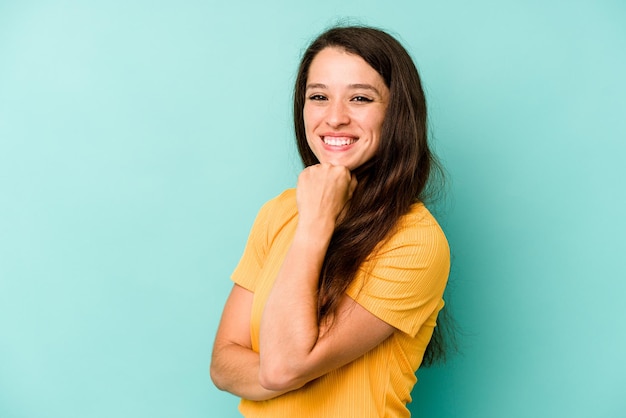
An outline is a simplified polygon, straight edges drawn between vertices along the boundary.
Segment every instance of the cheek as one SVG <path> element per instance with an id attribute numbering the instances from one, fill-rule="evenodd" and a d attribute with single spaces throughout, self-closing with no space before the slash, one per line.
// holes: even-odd
<path id="1" fill-rule="evenodd" d="M 372 130 L 379 136 L 381 133 L 384 120 L 385 116 L 384 112 L 383 114 L 378 114 L 373 116 L 371 120 L 375 121 L 372 126 Z"/>
<path id="2" fill-rule="evenodd" d="M 382 119 L 379 118 L 378 115 L 369 115 L 371 116 L 363 121 L 368 124 L 367 125 L 367 129 L 375 136 L 379 136 L 381 132 L 382 128 Z"/>
<path id="3" fill-rule="evenodd" d="M 303 110 L 303 118 L 305 129 L 308 131 L 315 126 L 315 119 L 316 121 L 315 113 L 312 109 L 305 107 Z"/>

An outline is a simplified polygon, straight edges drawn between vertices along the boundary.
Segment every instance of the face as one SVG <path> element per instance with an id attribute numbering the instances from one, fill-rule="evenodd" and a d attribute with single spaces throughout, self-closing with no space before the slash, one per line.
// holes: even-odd
<path id="1" fill-rule="evenodd" d="M 376 153 L 379 146 L 381 129 L 389 98 L 389 91 L 380 75 L 358 55 L 348 53 L 339 48 L 327 47 L 317 54 L 310 65 L 306 88 L 306 96 L 303 115 L 308 145 L 320 162 L 344 166 L 352 171 L 371 159 Z"/>

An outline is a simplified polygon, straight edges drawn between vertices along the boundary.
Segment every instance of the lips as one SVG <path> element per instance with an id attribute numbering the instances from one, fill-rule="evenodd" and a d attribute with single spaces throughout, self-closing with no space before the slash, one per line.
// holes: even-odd
<path id="1" fill-rule="evenodd" d="M 324 136 L 323 135 L 322 140 L 326 145 L 339 147 L 340 146 L 347 146 L 357 142 L 356 138 L 340 136 Z"/>

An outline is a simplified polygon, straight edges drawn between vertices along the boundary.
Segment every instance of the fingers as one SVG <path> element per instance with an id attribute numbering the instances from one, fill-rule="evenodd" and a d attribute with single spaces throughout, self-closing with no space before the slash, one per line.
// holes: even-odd
<path id="1" fill-rule="evenodd" d="M 322 163 L 305 168 L 300 175 L 298 180 L 296 197 L 299 211 L 301 216 L 311 216 L 316 218 L 323 217 L 337 218 L 351 198 L 357 184 L 356 177 L 345 166 L 337 166 Z"/>
<path id="2" fill-rule="evenodd" d="M 349 188 L 349 194 L 350 198 L 351 198 L 354 191 L 355 190 L 358 183 L 356 176 L 357 175 L 355 175 L 351 173 L 351 178 Z"/>
<path id="3" fill-rule="evenodd" d="M 298 183 L 298 187 L 307 186 L 317 188 L 334 190 L 341 194 L 346 193 L 351 196 L 356 186 L 356 178 L 345 166 L 336 166 L 329 164 L 318 164 L 305 168 L 300 176 Z"/>

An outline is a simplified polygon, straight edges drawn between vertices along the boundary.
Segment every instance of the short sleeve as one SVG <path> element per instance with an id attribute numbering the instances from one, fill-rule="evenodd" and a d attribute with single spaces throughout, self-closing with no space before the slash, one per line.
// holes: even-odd
<path id="1" fill-rule="evenodd" d="M 243 254 L 238 263 L 230 278 L 237 284 L 254 293 L 255 288 L 256 278 L 261 270 L 268 250 L 268 226 L 271 201 L 264 204 L 259 211 L 253 224 Z"/>
<path id="2" fill-rule="evenodd" d="M 295 198 L 295 189 L 288 189 L 264 204 L 259 211 L 253 224 L 242 256 L 231 277 L 234 282 L 250 291 L 254 292 L 257 286 L 257 281 L 268 259 L 268 255 L 277 236 L 284 227 L 298 213 Z"/>
<path id="3" fill-rule="evenodd" d="M 347 294 L 367 310 L 387 323 L 411 336 L 415 336 L 421 327 L 434 312 L 442 307 L 442 298 L 449 274 L 450 262 L 449 247 L 443 232 L 435 220 L 422 204 L 416 212 L 412 212 L 401 220 L 394 234 L 381 245 L 361 266 L 355 279 L 347 290 Z"/>

